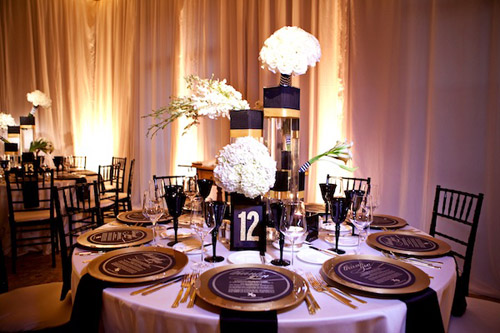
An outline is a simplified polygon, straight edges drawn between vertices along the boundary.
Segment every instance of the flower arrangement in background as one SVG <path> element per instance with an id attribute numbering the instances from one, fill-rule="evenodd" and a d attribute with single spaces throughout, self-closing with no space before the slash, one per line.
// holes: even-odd
<path id="1" fill-rule="evenodd" d="M 225 146 L 219 153 L 216 158 L 217 165 L 214 169 L 214 177 L 218 185 L 228 192 L 234 192 L 242 194 L 249 198 L 254 198 L 260 195 L 264 195 L 275 184 L 276 162 L 271 157 L 266 146 L 261 143 L 253 137 L 240 137 L 233 143 Z"/>
<path id="2" fill-rule="evenodd" d="M 38 90 L 36 90 L 30 93 L 27 93 L 27 100 L 33 104 L 33 107 L 30 112 L 29 116 L 34 116 L 35 113 L 38 107 L 49 108 L 50 108 L 52 102 L 50 98 L 42 92 Z"/>
<path id="3" fill-rule="evenodd" d="M 273 33 L 265 42 L 259 54 L 259 59 L 262 63 L 262 68 L 266 68 L 274 73 L 278 72 L 287 75 L 300 75 L 305 74 L 309 66 L 314 67 L 321 57 L 321 50 L 319 42 L 314 36 L 298 27 L 285 26 Z"/>
<path id="4" fill-rule="evenodd" d="M 194 75 L 189 75 L 185 79 L 191 94 L 183 97 L 173 97 L 169 105 L 154 111 L 145 117 L 151 117 L 156 122 L 148 128 L 147 135 L 153 137 L 157 131 L 163 129 L 179 117 L 184 116 L 190 119 L 189 124 L 184 127 L 183 135 L 191 126 L 199 124 L 198 117 L 207 116 L 211 119 L 216 119 L 220 117 L 225 117 L 229 118 L 229 111 L 234 110 L 249 109 L 250 107 L 247 101 L 242 99 L 242 95 L 231 86 L 227 84 L 225 79 L 221 81 L 212 78 L 208 79 L 203 79 Z"/>
<path id="5" fill-rule="evenodd" d="M 334 147 L 325 152 L 314 157 L 305 163 L 300 167 L 299 171 L 304 172 L 309 168 L 311 164 L 323 158 L 327 158 L 331 162 L 338 165 L 342 169 L 352 172 L 358 168 L 352 168 L 347 166 L 347 162 L 352 159 L 352 154 L 350 150 L 354 143 L 345 141 L 343 142 L 337 141 Z"/>
<path id="6" fill-rule="evenodd" d="M 8 126 L 16 126 L 14 118 L 9 114 L 4 113 L 0 113 L 0 129 L 5 130 L 9 129 L 8 128 Z"/>
<path id="7" fill-rule="evenodd" d="M 53 153 L 54 149 L 53 143 L 45 138 L 41 137 L 43 138 L 38 138 L 38 139 L 31 142 L 29 152 L 33 152 L 37 155 L 37 157 L 41 150 L 43 153 L 48 154 Z"/>

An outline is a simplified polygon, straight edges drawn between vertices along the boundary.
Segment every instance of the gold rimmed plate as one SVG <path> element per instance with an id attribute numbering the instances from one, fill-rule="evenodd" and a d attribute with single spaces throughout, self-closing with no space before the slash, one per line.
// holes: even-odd
<path id="1" fill-rule="evenodd" d="M 117 217 L 116 217 L 118 221 L 128 224 L 135 224 L 139 223 L 144 224 L 151 224 L 151 223 L 150 219 L 144 216 L 142 212 L 142 210 L 131 210 L 133 211 L 128 211 L 119 213 Z M 165 214 L 159 219 L 159 223 L 168 221 L 169 216 Z"/>
<path id="2" fill-rule="evenodd" d="M 77 243 L 83 247 L 97 249 L 117 249 L 127 247 L 142 245 L 147 243 L 153 240 L 153 233 L 151 229 L 140 227 L 127 227 L 105 228 L 97 229 L 80 235 L 77 239 Z"/>
<path id="3" fill-rule="evenodd" d="M 151 247 L 136 247 L 117 250 L 106 253 L 91 261 L 88 266 L 88 271 L 91 276 L 104 281 L 118 283 L 141 283 L 170 277 L 175 275 L 181 271 L 189 260 L 185 254 L 169 248 Z"/>
<path id="4" fill-rule="evenodd" d="M 428 235 L 417 234 L 413 232 L 403 231 L 386 231 L 370 234 L 367 239 L 367 244 L 379 250 L 391 251 L 395 253 L 412 256 L 425 257 L 441 256 L 447 254 L 451 249 L 449 244 L 441 240 Z"/>
<path id="5" fill-rule="evenodd" d="M 281 309 L 291 307 L 302 302 L 308 290 L 305 280 L 298 274 L 282 268 L 259 264 L 238 264 L 240 265 L 220 266 L 204 272 L 196 282 L 196 292 L 199 297 L 208 303 L 219 307 L 241 311 L 264 311 Z"/>
<path id="6" fill-rule="evenodd" d="M 403 227 L 407 225 L 407 221 L 399 217 L 392 216 L 388 215 L 378 214 L 373 216 L 373 221 L 370 225 L 371 228 L 380 229 L 384 228 L 391 229 L 398 229 Z"/>
<path id="7" fill-rule="evenodd" d="M 430 279 L 426 273 L 412 265 L 388 258 L 368 255 L 347 255 L 333 258 L 323 263 L 321 273 L 326 282 L 333 285 L 338 284 L 355 290 L 382 295 L 398 295 L 418 292 L 428 287 L 430 283 Z"/>

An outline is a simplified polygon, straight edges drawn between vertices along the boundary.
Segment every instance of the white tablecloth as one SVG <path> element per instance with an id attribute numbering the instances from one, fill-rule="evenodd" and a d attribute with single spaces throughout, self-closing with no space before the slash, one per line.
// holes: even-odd
<path id="1" fill-rule="evenodd" d="M 178 308 L 170 308 L 180 288 L 180 282 L 146 296 L 139 295 L 131 296 L 131 292 L 144 286 L 127 286 L 104 289 L 103 296 L 102 324 L 105 332 L 219 332 L 219 309 L 197 299 L 194 308 L 186 308 L 186 303 L 182 303 Z M 294 308 L 278 311 L 278 332 L 405 332 L 406 304 L 397 300 L 362 297 L 368 304 L 353 303 L 358 305 L 358 309 L 352 309 L 336 301 L 329 296 L 312 290 L 313 294 L 321 308 L 315 315 L 309 315 L 305 302 Z M 430 287 L 436 291 L 439 301 L 444 327 L 448 327 L 455 285 L 455 263 L 451 257 L 441 257 L 440 261 L 445 262 L 441 269 L 418 267 L 432 277 Z M 97 256 L 81 256 L 74 254 L 73 259 L 73 272 L 72 289 L 75 296 L 79 279 L 85 273 L 86 261 Z M 321 265 L 305 263 L 296 258 L 294 264 L 298 268 L 315 273 L 319 272 Z M 222 243 L 217 244 L 217 254 L 223 256 L 227 259 L 215 265 L 228 265 L 227 258 L 231 253 Z M 189 273 L 191 262 L 197 262 L 201 259 L 199 255 L 189 255 L 190 261 L 182 273 Z M 361 252 L 365 254 L 381 255 L 378 251 L 364 244 Z M 279 251 L 268 243 L 268 253 L 275 257 L 279 257 Z M 314 242 L 317 247 L 326 248 L 330 245 L 321 239 Z M 285 252 L 285 260 L 290 258 L 291 252 Z M 345 247 L 351 253 L 354 248 Z M 167 242 L 161 240 L 160 245 Z"/>

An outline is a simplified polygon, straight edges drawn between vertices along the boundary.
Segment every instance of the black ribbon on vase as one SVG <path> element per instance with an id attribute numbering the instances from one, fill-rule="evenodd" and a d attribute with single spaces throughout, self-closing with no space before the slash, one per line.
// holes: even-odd
<path id="1" fill-rule="evenodd" d="M 240 332 L 238 333 L 246 332 L 250 333 L 261 332 L 278 332 L 278 327 L 277 314 L 276 310 L 268 311 L 249 312 L 226 309 L 221 309 L 220 318 L 220 329 L 221 333 Z"/>
<path id="2" fill-rule="evenodd" d="M 75 333 L 82 332 L 99 332 L 99 325 L 102 309 L 102 293 L 105 288 L 112 286 L 112 283 L 103 281 L 95 278 L 89 274 L 85 274 L 80 280 L 77 290 L 70 320 L 71 332 Z"/>
<path id="3" fill-rule="evenodd" d="M 436 292 L 432 288 L 428 287 L 423 291 L 413 294 L 399 296 L 398 298 L 406 304 L 407 310 L 405 332 L 407 333 L 434 332 L 436 333 L 445 332 L 440 310 L 439 304 Z"/>

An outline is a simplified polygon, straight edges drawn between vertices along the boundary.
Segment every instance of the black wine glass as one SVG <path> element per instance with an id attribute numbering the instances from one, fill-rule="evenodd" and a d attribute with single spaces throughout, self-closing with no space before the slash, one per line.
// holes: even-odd
<path id="1" fill-rule="evenodd" d="M 56 172 L 59 172 L 59 167 L 63 165 L 63 156 L 54 156 L 53 161 L 56 168 Z"/>
<path id="2" fill-rule="evenodd" d="M 335 248 L 329 249 L 339 254 L 343 254 L 346 252 L 343 250 L 338 248 L 339 239 L 340 233 L 340 225 L 346 218 L 349 210 L 350 204 L 350 199 L 342 197 L 330 197 L 330 203 L 332 219 L 335 224 Z"/>
<path id="3" fill-rule="evenodd" d="M 168 243 L 167 246 L 172 246 L 178 243 L 178 239 L 177 235 L 178 229 L 178 217 L 182 214 L 184 205 L 185 204 L 186 196 L 182 190 L 182 187 L 180 187 L 180 191 L 178 190 L 167 192 L 165 194 L 165 198 L 167 205 L 169 213 L 173 218 L 174 236 L 174 240 Z"/>
<path id="4" fill-rule="evenodd" d="M 200 196 L 203 198 L 204 202 L 209 195 L 210 195 L 211 189 L 213 185 L 213 180 L 207 179 L 198 179 L 197 181 L 198 185 L 198 189 Z"/>
<path id="5" fill-rule="evenodd" d="M 270 204 L 270 217 L 273 222 L 274 228 L 278 231 L 279 237 L 279 242 L 280 258 L 272 260 L 271 263 L 276 266 L 286 266 L 290 265 L 290 260 L 283 260 L 283 252 L 285 244 L 285 236 L 280 230 L 280 225 L 285 217 L 285 205 L 280 201 L 276 202 Z"/>
<path id="6" fill-rule="evenodd" d="M 224 201 L 212 201 L 207 203 L 207 207 L 210 215 L 214 218 L 215 222 L 215 226 L 211 233 L 212 233 L 212 243 L 213 255 L 209 256 L 204 259 L 205 261 L 214 263 L 223 261 L 224 257 L 216 255 L 216 251 L 217 237 L 219 229 L 222 223 L 227 205 Z"/>
<path id="7" fill-rule="evenodd" d="M 329 208 L 330 197 L 331 199 L 333 197 L 337 186 L 336 184 L 321 183 L 319 184 L 322 196 L 322 197 L 325 203 L 325 222 L 329 221 L 328 220 Z"/>

